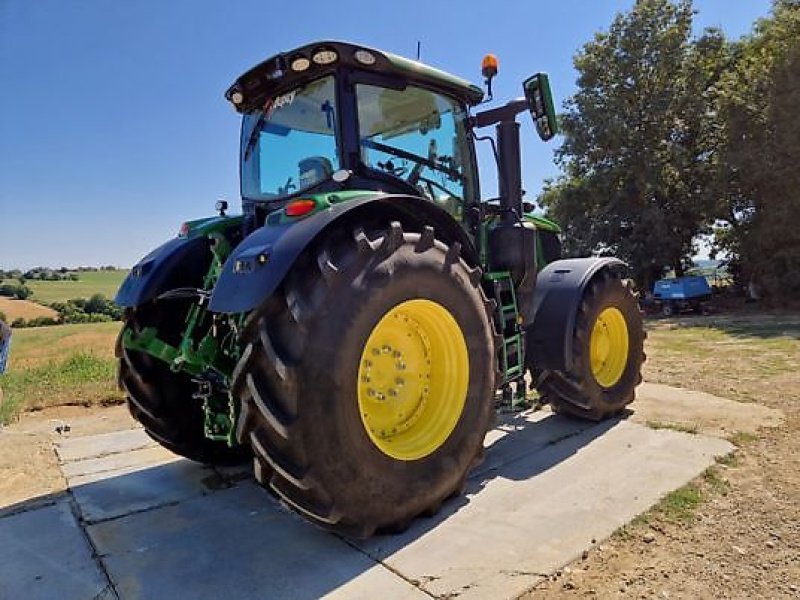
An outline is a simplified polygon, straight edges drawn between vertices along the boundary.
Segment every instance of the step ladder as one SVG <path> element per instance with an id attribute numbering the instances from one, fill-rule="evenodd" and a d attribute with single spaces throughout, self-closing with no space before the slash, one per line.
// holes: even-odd
<path id="1" fill-rule="evenodd" d="M 514 286 L 510 272 L 488 272 L 485 277 L 491 284 L 494 300 L 496 304 L 495 319 L 496 326 L 502 337 L 502 346 L 500 354 L 500 364 L 503 376 L 502 388 L 504 401 L 510 401 L 512 407 L 525 400 L 526 385 L 524 379 L 525 358 L 524 353 L 524 337 L 519 322 L 519 313 Z M 512 393 L 511 383 L 516 383 Z"/>

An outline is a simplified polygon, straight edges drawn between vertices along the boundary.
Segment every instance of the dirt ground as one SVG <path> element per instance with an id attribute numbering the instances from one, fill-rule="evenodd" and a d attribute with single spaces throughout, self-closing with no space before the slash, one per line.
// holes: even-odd
<path id="1" fill-rule="evenodd" d="M 704 497 L 689 519 L 675 519 L 655 509 L 606 541 L 598 541 L 591 550 L 533 591 L 527 598 L 771 598 L 800 598 L 800 318 L 778 315 L 733 317 L 716 317 L 706 322 L 688 318 L 650 323 L 647 349 L 649 359 L 643 372 L 647 381 L 677 385 L 779 409 L 785 414 L 785 422 L 777 428 L 763 429 L 758 437 L 732 432 L 728 437 L 740 446 L 733 458 L 717 466 L 713 473 L 695 483 Z M 684 413 L 682 427 L 693 418 Z M 711 424 L 699 422 L 700 430 Z"/>
<path id="2" fill-rule="evenodd" d="M 655 426 L 726 436 L 739 446 L 737 452 L 694 483 L 700 499 L 696 507 L 678 512 L 654 509 L 607 540 L 597 540 L 585 556 L 564 568 L 525 597 L 532 599 L 577 597 L 676 598 L 800 598 L 800 354 L 800 317 L 756 316 L 699 320 L 689 318 L 650 322 L 645 380 L 698 390 L 780 410 L 786 419 L 776 427 L 777 419 L 760 415 L 758 423 L 771 426 L 754 435 L 745 432 L 756 429 L 747 409 L 722 419 L 712 403 L 699 394 L 697 405 L 666 409 L 653 398 L 643 397 L 633 405 L 632 419 Z M 19 422 L 0 430 L 0 513 L 27 509 L 34 502 L 48 501 L 65 490 L 52 446 L 52 439 L 60 435 L 85 435 L 135 426 L 123 405 L 110 408 L 61 407 L 25 414 Z M 71 431 L 57 434 L 57 427 L 68 422 Z"/>
<path id="3" fill-rule="evenodd" d="M 0 297 L 0 311 L 6 315 L 9 324 L 17 318 L 22 318 L 27 320 L 39 317 L 44 317 L 57 318 L 58 314 L 55 310 L 26 300 L 21 300 L 4 297 Z"/>
<path id="4" fill-rule="evenodd" d="M 53 444 L 55 439 L 62 436 L 88 435 L 121 430 L 136 426 L 125 406 L 103 407 L 63 406 L 23 414 L 18 422 L 0 429 L 0 514 L 25 510 L 52 500 L 66 491 L 66 483 L 61 474 Z M 69 425 L 69 431 L 63 431 L 65 425 Z"/>

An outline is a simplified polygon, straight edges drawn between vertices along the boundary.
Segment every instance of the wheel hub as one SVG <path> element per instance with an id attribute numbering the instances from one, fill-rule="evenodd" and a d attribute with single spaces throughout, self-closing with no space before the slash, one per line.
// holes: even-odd
<path id="1" fill-rule="evenodd" d="M 610 388 L 617 384 L 623 375 L 628 362 L 629 346 L 628 330 L 624 315 L 617 307 L 608 307 L 601 311 L 596 320 L 592 330 L 590 341 L 590 356 L 592 372 L 598 384 L 605 388 Z"/>
<path id="2" fill-rule="evenodd" d="M 443 444 L 457 423 L 464 405 L 468 381 L 468 359 L 466 343 L 455 319 L 444 307 L 431 301 L 418 299 L 403 302 L 386 313 L 372 331 L 363 350 L 359 366 L 358 401 L 362 421 L 371 440 L 385 454 L 403 460 L 414 460 L 430 454 Z"/>

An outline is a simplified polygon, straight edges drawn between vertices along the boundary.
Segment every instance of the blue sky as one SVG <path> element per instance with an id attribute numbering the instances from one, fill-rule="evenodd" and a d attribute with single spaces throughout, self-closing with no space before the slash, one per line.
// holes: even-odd
<path id="1" fill-rule="evenodd" d="M 107 0 L 0 0 L 0 268 L 112 264 L 129 266 L 150 249 L 176 233 L 181 221 L 212 214 L 215 201 L 222 196 L 238 208 L 238 118 L 221 95 L 236 76 L 266 57 L 316 39 L 347 39 L 413 58 L 418 41 L 422 42 L 422 61 L 478 82 L 482 54 L 493 51 L 500 59 L 500 73 L 495 84 L 495 98 L 501 101 L 521 95 L 521 80 L 535 71 L 549 71 L 558 105 L 574 91 L 573 54 L 597 31 L 607 28 L 616 13 L 633 5 L 633 0 L 563 0 L 559 2 L 508 1 L 482 4 L 409 0 L 401 2 L 278 2 L 185 0 L 124 2 Z M 695 0 L 697 28 L 719 26 L 734 38 L 750 31 L 754 19 L 769 13 L 769 0 Z M 544 178 L 557 174 L 552 153 L 558 142 L 540 143 L 527 117 L 523 126 L 523 177 L 530 198 L 535 196 Z M 487 152 L 481 152 L 484 195 L 494 192 L 493 165 Z"/>

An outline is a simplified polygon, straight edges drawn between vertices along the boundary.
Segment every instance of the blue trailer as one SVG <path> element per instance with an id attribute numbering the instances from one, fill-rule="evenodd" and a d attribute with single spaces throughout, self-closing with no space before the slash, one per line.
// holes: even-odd
<path id="1" fill-rule="evenodd" d="M 691 311 L 705 314 L 709 311 L 712 291 L 705 277 L 701 276 L 686 276 L 677 278 L 659 280 L 654 284 L 653 295 L 655 305 L 661 307 L 661 311 L 664 316 L 670 316 L 677 313 Z"/>

